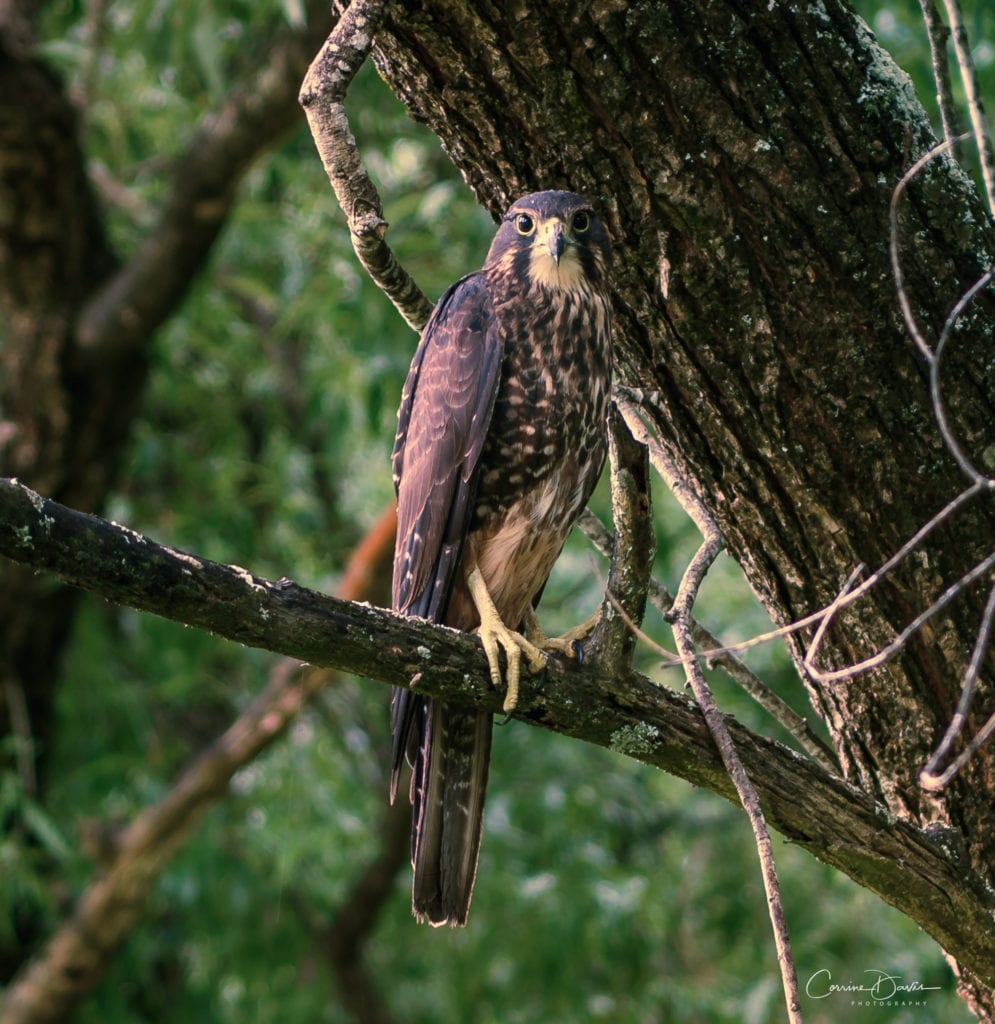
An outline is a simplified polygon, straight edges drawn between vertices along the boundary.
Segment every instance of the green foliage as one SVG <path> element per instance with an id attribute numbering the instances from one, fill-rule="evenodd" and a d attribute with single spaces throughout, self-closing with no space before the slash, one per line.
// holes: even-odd
<path id="1" fill-rule="evenodd" d="M 234 216 L 184 306 L 150 344 L 154 370 L 110 515 L 163 541 L 264 574 L 329 588 L 355 542 L 391 498 L 388 461 L 396 404 L 415 339 L 357 265 L 309 136 L 301 125 L 246 176 Z M 744 818 L 725 803 L 613 754 L 513 724 L 498 730 L 483 855 L 469 929 L 458 933 L 420 929 L 409 916 L 406 874 L 399 879 L 366 953 L 369 966 L 398 1021 L 764 1022 L 782 1019 L 781 996 L 752 841 Z M 148 911 L 79 1018 L 86 1023 L 345 1021 L 324 961 L 322 933 L 375 848 L 385 795 L 386 691 L 348 681 L 334 688 L 264 755 L 247 767 L 160 879 Z M 182 768 L 262 687 L 272 659 L 179 626 L 89 601 L 79 619 L 62 686 L 45 808 L 24 798 L 12 779 L 0 779 L 0 819 L 20 824 L 0 838 L 0 934 L 10 934 L 19 913 L 54 920 L 97 870 L 71 839 L 85 819 L 120 824 L 163 794 Z M 126 259 L 155 217 L 172 162 L 198 121 L 262 55 L 272 33 L 302 17 L 299 3 L 111 1 L 97 32 L 80 3 L 50 6 L 47 53 L 86 101 L 87 147 L 104 189 L 115 242 Z M 919 1009 L 852 1008 L 845 999 L 805 1000 L 807 1020 L 955 1021 L 966 1018 L 938 949 L 903 917 L 787 844 L 777 849 L 801 982 L 823 968 L 841 982 L 877 968 L 939 986 Z M 483 258 L 491 227 L 428 134 L 411 122 L 368 68 L 356 81 L 350 104 L 361 151 L 383 189 L 397 253 L 432 297 Z M 605 565 L 573 537 L 543 602 L 543 621 L 551 631 L 574 624 L 598 603 Z M 711 577 L 701 615 L 721 635 L 741 639 L 768 624 L 728 559 Z M 932 93 L 914 1 L 861 7 L 913 74 L 924 99 Z M 671 500 L 657 494 L 658 574 L 673 589 L 697 539 Z M 780 647 L 755 653 L 756 669 L 800 709 L 805 696 Z M 981 0 L 968 9 L 984 81 L 992 87 L 993 11 Z M 719 703 L 753 727 L 784 738 L 749 701 L 716 675 Z M 640 667 L 669 686 L 682 684 L 651 652 L 640 651 Z M 667 645 L 667 627 L 651 612 L 646 629 Z M 604 487 L 594 504 L 608 518 Z"/>

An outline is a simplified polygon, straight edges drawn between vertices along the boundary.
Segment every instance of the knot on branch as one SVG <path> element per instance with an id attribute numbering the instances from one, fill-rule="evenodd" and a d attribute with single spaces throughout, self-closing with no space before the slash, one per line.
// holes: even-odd
<path id="1" fill-rule="evenodd" d="M 350 231 L 357 240 L 381 242 L 385 237 L 389 224 L 384 218 L 379 202 L 371 200 L 364 196 L 357 195 L 353 201 L 349 218 Z"/>

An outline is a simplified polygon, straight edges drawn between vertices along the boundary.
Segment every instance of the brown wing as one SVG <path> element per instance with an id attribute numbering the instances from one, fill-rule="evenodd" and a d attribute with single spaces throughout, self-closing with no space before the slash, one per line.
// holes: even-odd
<path id="1" fill-rule="evenodd" d="M 393 458 L 394 477 L 398 500 L 398 522 L 393 573 L 393 606 L 396 610 L 441 622 L 472 511 L 476 469 L 489 425 L 499 382 L 502 346 L 482 273 L 463 278 L 442 297 L 425 329 L 403 391 Z"/>
<path id="2" fill-rule="evenodd" d="M 500 377 L 502 345 L 482 273 L 462 278 L 440 299 L 422 335 L 402 395 L 393 460 L 394 477 L 398 498 L 398 523 L 393 572 L 393 607 L 399 611 L 439 622 L 443 617 L 472 513 L 477 469 L 489 426 Z M 425 716 L 432 712 L 426 701 L 407 690 L 394 689 L 391 711 L 393 741 L 391 800 L 395 798 L 399 774 L 405 755 L 413 762 L 426 730 Z"/>

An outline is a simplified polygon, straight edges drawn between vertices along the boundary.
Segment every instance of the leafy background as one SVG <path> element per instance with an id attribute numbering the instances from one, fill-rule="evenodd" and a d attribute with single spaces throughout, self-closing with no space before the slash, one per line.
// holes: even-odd
<path id="1" fill-rule="evenodd" d="M 233 219 L 177 315 L 150 341 L 154 370 L 109 515 L 159 540 L 264 575 L 331 590 L 351 549 L 392 497 L 388 464 L 396 404 L 416 339 L 359 268 L 302 117 L 287 141 L 247 173 Z M 497 732 L 483 854 L 469 929 L 458 932 L 421 929 L 410 919 L 407 872 L 402 872 L 365 953 L 383 998 L 398 1021 L 764 1022 L 782 1019 L 781 995 L 751 837 L 745 819 L 722 800 L 602 750 L 514 724 Z M 86 1023 L 346 1021 L 325 962 L 325 929 L 375 848 L 385 798 L 386 690 L 347 679 L 331 686 L 274 748 L 245 769 L 156 885 L 149 910 L 78 1019 Z M 167 791 L 179 772 L 261 689 L 273 658 L 151 617 L 87 599 L 66 662 L 43 807 L 26 799 L 13 775 L 0 780 L 0 821 L 20 823 L 0 836 L 0 937 L 12 935 L 19 914 L 45 914 L 54 927 L 97 868 L 77 841 L 81 827 L 125 821 Z M 105 4 L 99 25 L 82 2 L 52 3 L 46 11 L 46 56 L 71 85 L 85 115 L 85 145 L 119 251 L 130 253 L 153 221 L 171 163 L 198 121 L 259 58 L 273 29 L 303 16 L 296 2 L 122 0 Z M 779 839 L 777 852 L 800 980 L 827 968 L 835 981 L 864 981 L 873 968 L 936 986 L 918 1006 L 853 1007 L 845 996 L 804 1001 L 808 1021 L 954 1022 L 969 1019 L 938 947 L 901 914 Z M 398 255 L 431 297 L 483 259 L 492 228 L 430 134 L 413 124 L 369 67 L 356 81 L 348 103 L 361 150 L 380 187 Z M 548 587 L 541 615 L 550 632 L 578 622 L 598 601 L 605 565 L 574 538 Z M 865 2 L 860 11 L 913 79 L 928 110 L 936 109 L 918 4 Z M 710 577 L 698 612 L 725 639 L 746 638 L 769 624 L 727 558 Z M 658 576 L 673 588 L 698 538 L 678 508 L 657 488 Z M 995 13 L 985 0 L 964 5 L 985 97 L 995 87 Z M 753 654 L 754 667 L 798 708 L 805 697 L 782 649 L 770 645 Z M 779 735 L 762 713 L 717 675 L 712 681 L 722 706 L 756 729 Z M 641 650 L 640 667 L 669 686 L 681 681 Z M 664 623 L 651 611 L 646 629 L 663 644 L 670 641 Z M 608 518 L 603 487 L 593 505 Z"/>

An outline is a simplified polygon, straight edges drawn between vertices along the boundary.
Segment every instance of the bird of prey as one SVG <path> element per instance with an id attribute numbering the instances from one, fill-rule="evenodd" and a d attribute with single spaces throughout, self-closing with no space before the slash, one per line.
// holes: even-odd
<path id="1" fill-rule="evenodd" d="M 567 536 L 597 482 L 604 461 L 611 380 L 611 341 L 608 273 L 611 243 L 587 199 L 567 191 L 542 191 L 521 197 L 504 214 L 482 269 L 459 280 L 440 298 L 422 335 L 403 390 L 392 462 L 398 501 L 398 524 L 393 573 L 393 609 L 480 635 L 495 686 L 503 685 L 498 652 L 503 649 L 507 661 L 505 711 L 515 706 L 523 656 L 532 672 L 545 665 L 545 650 L 570 650 L 570 645 L 544 639 L 532 611 Z M 393 750 L 390 796 L 394 800 L 404 759 L 411 764 L 413 911 L 418 921 L 464 926 L 476 873 L 492 735 L 492 715 L 396 688 L 391 707 Z"/>

